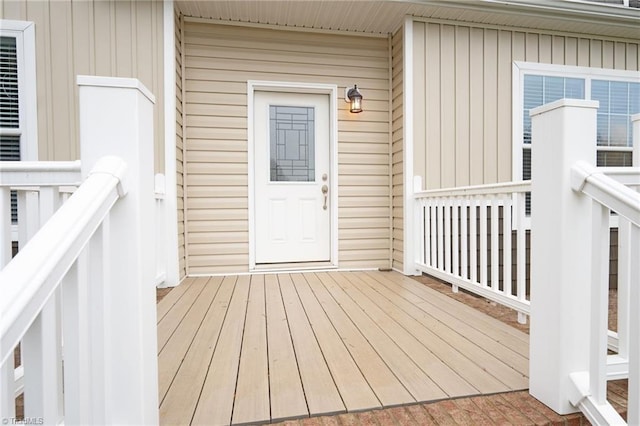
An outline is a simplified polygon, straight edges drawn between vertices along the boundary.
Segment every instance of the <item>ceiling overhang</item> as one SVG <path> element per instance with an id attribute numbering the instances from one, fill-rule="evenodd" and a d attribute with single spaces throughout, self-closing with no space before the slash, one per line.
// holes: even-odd
<path id="1" fill-rule="evenodd" d="M 410 15 L 420 18 L 451 21 L 480 25 L 506 26 L 527 29 L 591 35 L 640 40 L 640 9 L 636 8 L 578 0 L 460 0 L 456 1 L 434 0 L 366 0 L 344 1 L 320 0 L 279 1 L 269 0 L 221 0 L 209 1 L 175 0 L 178 9 L 186 16 L 238 23 L 252 23 L 293 28 L 338 31 L 357 34 L 382 35 L 392 34 L 402 26 L 405 16 Z"/>

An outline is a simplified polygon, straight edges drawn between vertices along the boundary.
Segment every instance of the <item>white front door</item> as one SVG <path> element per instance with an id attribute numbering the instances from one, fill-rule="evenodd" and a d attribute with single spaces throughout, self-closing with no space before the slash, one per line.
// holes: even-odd
<path id="1" fill-rule="evenodd" d="M 308 94 L 256 91 L 254 98 L 254 138 L 255 260 L 256 264 L 330 261 L 331 243 L 330 166 L 330 147 L 329 94 Z"/>

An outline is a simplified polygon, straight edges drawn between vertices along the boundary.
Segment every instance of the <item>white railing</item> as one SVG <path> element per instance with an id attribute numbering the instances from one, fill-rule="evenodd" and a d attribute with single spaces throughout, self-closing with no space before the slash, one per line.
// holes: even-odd
<path id="1" fill-rule="evenodd" d="M 10 234 L 9 189 L 38 184 L 37 192 L 40 204 L 35 206 L 41 222 L 49 213 L 53 214 L 0 273 L 0 417 L 7 423 L 15 423 L 15 400 L 17 392 L 23 392 L 25 421 L 36 424 L 158 424 L 155 296 L 154 285 L 158 270 L 154 233 L 153 162 L 153 97 L 137 80 L 79 76 L 80 107 L 81 173 L 85 180 L 55 213 L 56 187 L 78 177 L 77 163 L 4 164 L 0 170 L 3 238 Z M 23 379 L 17 383 L 13 354 L 18 342 L 21 346 Z M 3 261 L 9 256 L 10 245 L 2 238 Z M 60 180 L 53 179 L 62 172 L 64 168 L 73 176 Z M 29 220 L 20 215 L 19 226 L 26 226 Z"/>
<path id="2" fill-rule="evenodd" d="M 14 347 L 20 342 L 25 374 L 24 389 L 25 398 L 29 401 L 29 418 L 41 418 L 48 423 L 58 423 L 63 416 L 59 409 L 62 402 L 60 390 L 64 381 L 66 395 L 78 396 L 79 389 L 72 389 L 83 372 L 79 371 L 81 351 L 88 351 L 80 340 L 84 330 L 78 329 L 92 319 L 89 312 L 79 317 L 77 310 L 84 307 L 76 306 L 72 301 L 81 300 L 78 278 L 80 270 L 86 271 L 90 262 L 102 262 L 102 246 L 95 241 L 106 237 L 102 229 L 95 235 L 118 198 L 125 195 L 117 190 L 121 180 L 115 176 L 124 168 L 120 159 L 107 165 L 98 165 L 86 181 L 76 192 L 47 222 L 0 273 L 1 292 L 0 307 L 2 318 L 0 359 L 3 367 L 11 368 Z M 10 392 L 3 396 L 3 406 L 7 407 L 17 392 Z M 64 380 L 62 378 L 62 360 L 63 356 L 65 360 Z M 92 246 L 90 253 L 82 254 L 88 246 Z M 68 415 L 71 409 L 68 405 L 63 412 Z M 65 324 L 59 328 L 62 316 Z M 62 347 L 62 335 L 65 341 Z"/>
<path id="3" fill-rule="evenodd" d="M 581 410 L 593 424 L 625 424 L 624 420 L 607 400 L 607 380 L 629 378 L 628 419 L 629 424 L 640 424 L 640 287 L 640 193 L 636 192 L 640 182 L 638 139 L 640 135 L 640 116 L 634 116 L 634 168 L 595 168 L 597 102 L 564 99 L 532 110 L 533 161 L 532 204 L 531 276 L 530 390 L 531 394 L 561 414 Z M 613 211 L 618 223 L 618 329 L 615 335 L 608 331 L 610 244 L 610 218 Z M 615 343 L 617 354 L 607 355 L 608 342 Z"/>
<path id="4" fill-rule="evenodd" d="M 68 162 L 2 162 L 0 164 L 0 209 L 2 213 L 0 227 L 0 240 L 2 244 L 0 251 L 0 266 L 4 266 L 11 258 L 11 241 L 24 245 L 28 240 L 64 201 L 80 182 L 80 161 Z M 11 201 L 10 197 L 11 191 L 15 191 L 17 195 L 17 204 L 19 220 L 16 224 L 11 223 L 13 218 L 9 214 Z"/>
<path id="5" fill-rule="evenodd" d="M 71 192 L 78 186 L 81 179 L 79 161 L 69 162 L 28 162 L 0 162 L 0 229 L 0 267 L 4 267 L 12 259 L 13 242 L 17 242 L 19 247 L 24 247 L 38 230 L 68 198 Z M 24 367 L 20 365 L 15 368 L 14 376 L 15 384 L 15 397 L 23 393 L 24 381 Z M 10 191 L 16 191 L 17 195 L 18 213 L 19 221 L 14 225 L 12 221 Z"/>
<path id="6" fill-rule="evenodd" d="M 608 349 L 618 354 L 609 357 L 609 378 L 623 378 L 626 374 L 626 356 L 628 352 L 629 294 L 631 283 L 629 269 L 631 258 L 629 253 L 630 239 L 630 225 L 628 221 L 620 218 L 617 213 L 609 216 L 616 222 L 615 228 L 617 232 L 616 260 L 617 264 L 617 298 L 615 302 L 617 306 L 617 330 L 608 330 Z M 631 189 L 640 193 L 640 179 L 635 168 L 623 167 L 601 167 L 598 171 Z"/>
<path id="7" fill-rule="evenodd" d="M 640 353 L 631 354 L 629 349 L 639 345 L 640 327 L 640 290 L 637 285 L 640 280 L 640 271 L 638 267 L 640 256 L 640 194 L 611 176 L 615 176 L 637 185 L 640 181 L 640 168 L 622 170 L 602 168 L 598 169 L 582 161 L 571 168 L 572 189 L 592 199 L 592 251 L 590 353 L 588 370 L 572 373 L 571 377 L 578 393 L 571 401 L 588 414 L 590 420 L 599 424 L 603 422 L 614 423 L 620 420 L 607 403 L 606 381 L 615 378 L 629 378 L 629 391 L 628 418 L 629 424 L 639 424 L 640 377 L 637 364 L 640 360 Z M 612 211 L 618 213 L 620 249 L 618 261 L 619 265 L 618 291 L 624 294 L 618 299 L 623 308 L 618 317 L 618 355 L 607 355 L 607 342 L 609 298 L 608 285 L 609 253 L 602 250 L 603 242 L 607 242 L 609 237 L 609 217 Z M 629 368 L 636 370 L 634 375 Z M 630 340 L 631 335 L 636 341 Z"/>
<path id="8" fill-rule="evenodd" d="M 416 269 L 452 284 L 454 293 L 460 287 L 518 311 L 518 321 L 524 323 L 531 309 L 527 295 L 526 274 L 527 261 L 526 250 L 527 231 L 524 226 L 525 212 L 525 195 L 530 189 L 530 182 L 519 182 L 422 191 L 420 178 L 416 178 L 414 185 L 417 190 L 415 197 Z"/>

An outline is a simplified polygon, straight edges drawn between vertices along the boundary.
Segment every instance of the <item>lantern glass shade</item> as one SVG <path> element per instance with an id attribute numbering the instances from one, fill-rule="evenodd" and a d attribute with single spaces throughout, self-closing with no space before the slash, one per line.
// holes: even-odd
<path id="1" fill-rule="evenodd" d="M 362 100 L 363 98 L 357 88 L 357 85 L 354 85 L 354 87 L 348 90 L 347 97 L 349 103 L 350 101 L 350 112 L 354 113 L 358 113 L 362 112 Z"/>

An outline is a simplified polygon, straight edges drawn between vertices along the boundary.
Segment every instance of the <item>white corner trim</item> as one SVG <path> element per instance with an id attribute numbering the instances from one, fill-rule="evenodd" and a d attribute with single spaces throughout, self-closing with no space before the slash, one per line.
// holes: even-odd
<path id="1" fill-rule="evenodd" d="M 403 210 L 404 222 L 403 243 L 403 273 L 407 275 L 416 275 L 413 234 L 413 213 L 414 209 L 413 194 L 413 180 L 414 169 L 413 165 L 414 145 L 413 125 L 414 121 L 413 110 L 414 101 L 413 96 L 413 17 L 407 16 L 404 23 L 403 44 L 403 69 L 404 73 L 403 84 L 403 105 L 404 109 L 403 120 L 403 128 L 404 132 L 403 139 Z"/>
<path id="2" fill-rule="evenodd" d="M 166 218 L 165 225 L 167 253 L 166 262 L 166 273 L 165 286 L 176 286 L 179 282 L 178 238 L 177 209 L 177 188 L 176 143 L 176 86 L 175 78 L 176 74 L 174 18 L 174 0 L 164 0 L 163 5 L 163 33 L 164 89 L 164 119 L 165 195 L 164 202 Z"/>
<path id="3" fill-rule="evenodd" d="M 249 251 L 249 271 L 253 271 L 256 267 L 255 256 L 255 208 L 254 183 L 255 175 L 254 170 L 255 164 L 254 143 L 255 145 L 254 128 L 255 113 L 254 108 L 254 99 L 255 85 L 253 81 L 247 81 L 247 142 L 248 162 L 247 166 L 248 188 L 248 211 Z"/>
<path id="4" fill-rule="evenodd" d="M 331 215 L 331 256 L 330 263 L 332 267 L 338 267 L 339 263 L 338 256 L 338 177 L 338 86 L 332 84 L 247 80 L 247 102 L 248 176 L 249 260 L 249 272 L 256 271 L 255 250 L 255 182 L 254 165 L 255 159 L 254 146 L 255 142 L 254 133 L 254 97 L 255 91 L 287 92 L 313 94 L 329 94 L 329 111 L 330 139 L 329 143 L 331 167 L 331 174 L 330 189 L 332 210 Z"/>

